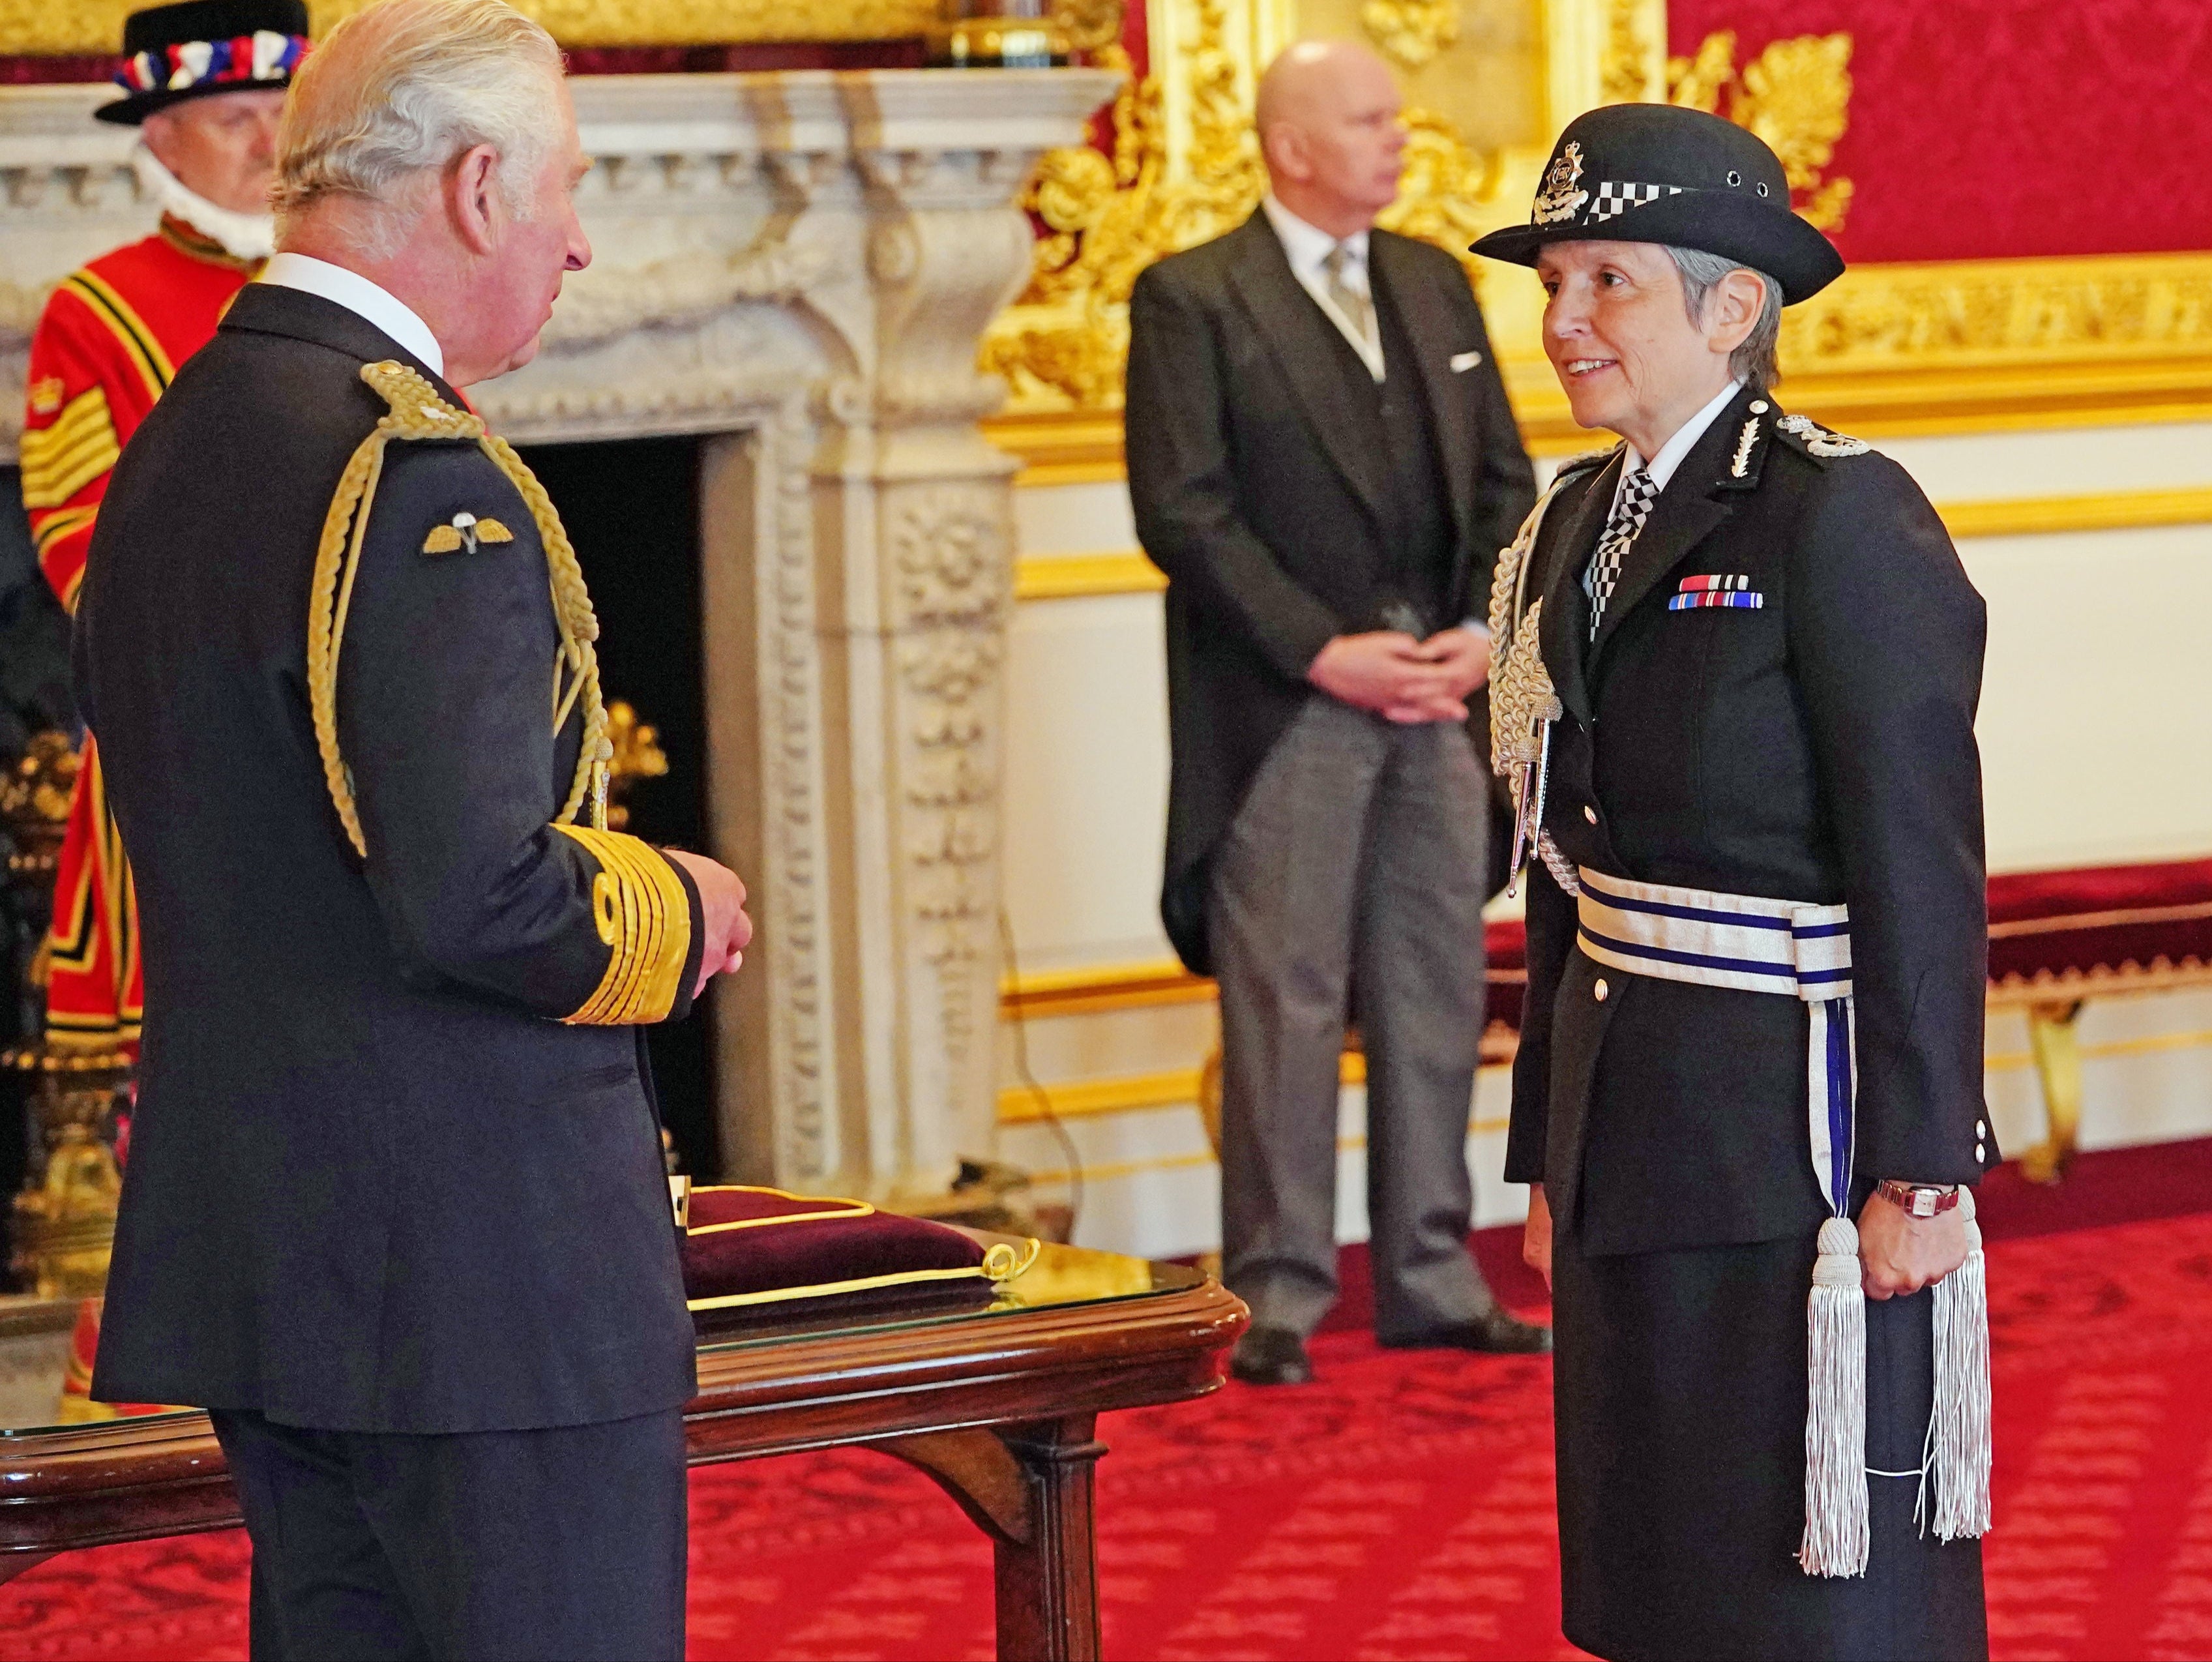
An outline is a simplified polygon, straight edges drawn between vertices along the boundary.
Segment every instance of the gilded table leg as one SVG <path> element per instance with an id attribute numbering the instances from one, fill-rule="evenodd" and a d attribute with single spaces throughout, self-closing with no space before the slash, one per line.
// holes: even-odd
<path id="1" fill-rule="evenodd" d="M 1105 1446 L 1094 1440 L 1095 1415 L 1088 1414 L 1010 1427 L 1000 1432 L 974 1430 L 921 1434 L 873 1446 L 926 1471 L 992 1539 L 994 1545 L 998 1651 L 1001 1662 L 1095 1662 L 1100 1654 L 1094 1519 L 1094 1467 Z"/>
<path id="2" fill-rule="evenodd" d="M 2048 1129 L 2045 1141 L 2022 1154 L 2022 1175 L 2040 1184 L 2055 1184 L 2062 1178 L 2077 1148 L 2083 1091 L 2077 1024 L 2083 1002 L 2078 1000 L 2033 1004 L 2027 1013 L 2030 1038 L 2045 1102 Z"/>

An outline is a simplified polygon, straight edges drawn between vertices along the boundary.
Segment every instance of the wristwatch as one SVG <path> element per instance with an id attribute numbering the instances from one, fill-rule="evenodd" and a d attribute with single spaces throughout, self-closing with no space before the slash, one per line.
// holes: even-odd
<path id="1" fill-rule="evenodd" d="M 1928 1219 L 1958 1206 L 1960 1190 L 1955 1185 L 1911 1184 L 1887 1178 L 1880 1183 L 1876 1193 L 1915 1219 Z"/>

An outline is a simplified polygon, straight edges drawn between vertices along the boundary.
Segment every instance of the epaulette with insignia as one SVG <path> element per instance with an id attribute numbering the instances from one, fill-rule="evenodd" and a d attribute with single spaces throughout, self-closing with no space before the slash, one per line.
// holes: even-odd
<path id="1" fill-rule="evenodd" d="M 1777 429 L 1797 439 L 1809 454 L 1820 458 L 1850 457 L 1869 454 L 1872 447 L 1863 441 L 1827 429 L 1802 414 L 1784 415 L 1776 423 Z"/>

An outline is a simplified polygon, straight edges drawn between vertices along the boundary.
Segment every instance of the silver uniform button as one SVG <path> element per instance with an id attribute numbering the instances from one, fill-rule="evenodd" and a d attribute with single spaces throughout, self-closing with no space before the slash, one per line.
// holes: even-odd
<path id="1" fill-rule="evenodd" d="M 1604 978 L 1599 978 L 1594 984 L 1593 990 L 1595 1000 L 1602 1002 L 1609 996 L 1609 984 Z"/>
<path id="2" fill-rule="evenodd" d="M 1583 813 L 1587 822 L 1595 826 L 1598 822 L 1598 815 L 1593 806 L 1585 805 Z"/>
<path id="3" fill-rule="evenodd" d="M 1975 1134 L 1978 1139 L 1986 1138 L 1987 1134 L 1986 1121 L 1978 1119 L 1975 1129 Z"/>
<path id="4" fill-rule="evenodd" d="M 1978 1143 L 1975 1152 L 1975 1158 L 1978 1165 L 1986 1162 L 1986 1152 L 1984 1145 Z"/>

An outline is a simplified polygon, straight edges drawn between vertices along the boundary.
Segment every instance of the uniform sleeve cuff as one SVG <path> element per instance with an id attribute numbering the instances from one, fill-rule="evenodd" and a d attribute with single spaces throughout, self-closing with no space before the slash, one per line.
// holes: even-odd
<path id="1" fill-rule="evenodd" d="M 563 1020 L 580 1025 L 636 1025 L 667 1020 L 688 987 L 681 978 L 686 963 L 696 965 L 701 937 L 696 898 L 672 861 L 636 837 L 573 825 L 555 827 L 580 843 L 600 868 L 592 880 L 591 903 L 599 939 L 609 947 L 609 960 L 599 986 L 583 1005 Z"/>
<path id="2" fill-rule="evenodd" d="M 667 858 L 665 850 L 656 849 L 665 865 L 673 872 L 685 895 L 690 924 L 690 947 L 679 976 L 676 999 L 670 1010 L 668 1020 L 680 1020 L 690 1014 L 704 947 L 703 908 L 695 881 L 680 863 Z"/>

